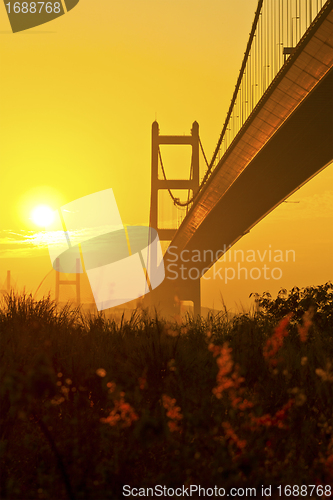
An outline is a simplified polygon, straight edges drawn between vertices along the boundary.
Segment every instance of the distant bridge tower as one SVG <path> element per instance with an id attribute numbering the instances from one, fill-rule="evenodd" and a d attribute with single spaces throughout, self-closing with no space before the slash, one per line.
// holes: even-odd
<path id="1" fill-rule="evenodd" d="M 60 290 L 60 285 L 75 285 L 76 293 L 76 305 L 80 305 L 81 301 L 80 286 L 80 259 L 76 259 L 76 269 L 75 280 L 60 280 L 60 273 L 59 268 L 60 270 L 59 258 L 57 258 L 56 261 L 56 275 L 55 294 L 55 298 L 56 302 L 59 302 Z"/>
<path id="2" fill-rule="evenodd" d="M 6 289 L 0 290 L 0 293 L 4 294 L 7 293 L 5 292 L 10 293 L 11 285 L 11 271 L 9 270 L 7 270 L 6 287 Z"/>
<path id="3" fill-rule="evenodd" d="M 160 135 L 158 121 L 154 121 L 152 125 L 152 152 L 151 175 L 151 195 L 150 218 L 150 226 L 158 231 L 160 241 L 171 241 L 176 233 L 177 228 L 168 229 L 159 227 L 158 206 L 158 195 L 160 190 L 191 190 L 195 195 L 200 185 L 199 172 L 199 126 L 196 121 L 192 123 L 191 135 L 184 136 Z M 166 179 L 165 173 L 162 166 L 164 179 L 159 178 L 159 173 L 160 145 L 188 145 L 192 146 L 192 165 L 190 179 Z M 200 314 L 201 306 L 200 279 L 193 280 L 189 283 L 183 284 L 180 278 L 179 280 L 170 282 L 174 291 L 174 295 L 180 300 L 186 300 L 193 301 L 194 307 L 194 314 Z M 168 281 L 168 274 L 166 271 L 166 281 Z"/>

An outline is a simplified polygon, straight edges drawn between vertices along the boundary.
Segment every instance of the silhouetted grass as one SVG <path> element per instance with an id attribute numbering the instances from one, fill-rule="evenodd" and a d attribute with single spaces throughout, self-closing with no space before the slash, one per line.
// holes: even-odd
<path id="1" fill-rule="evenodd" d="M 259 309 L 256 313 L 239 315 L 231 319 L 225 314 L 194 319 L 189 316 L 182 324 L 168 323 L 143 311 L 136 311 L 128 321 L 117 322 L 106 319 L 104 315 L 83 316 L 78 309 L 66 308 L 59 311 L 49 297 L 35 302 L 31 296 L 13 294 L 3 298 L 0 311 L 1 357 L 1 499 L 67 499 L 101 500 L 122 498 L 122 486 L 153 487 L 159 484 L 173 488 L 195 484 L 204 487 L 257 487 L 257 497 L 261 498 L 261 485 L 272 485 L 272 498 L 278 498 L 276 485 L 328 485 L 333 481 L 332 395 L 333 381 L 332 285 L 282 291 L 274 301 L 267 293 L 257 298 Z M 294 312 L 294 317 L 284 319 L 288 312 Z"/>

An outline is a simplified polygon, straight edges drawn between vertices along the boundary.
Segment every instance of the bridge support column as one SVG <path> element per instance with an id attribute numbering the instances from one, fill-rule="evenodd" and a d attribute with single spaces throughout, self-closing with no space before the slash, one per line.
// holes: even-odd
<path id="1" fill-rule="evenodd" d="M 194 316 L 201 315 L 201 288 L 200 279 L 199 279 L 194 282 L 193 283 L 193 296 L 194 312 Z"/>
<path id="2" fill-rule="evenodd" d="M 168 277 L 168 273 L 166 270 L 166 277 L 162 284 L 146 296 L 144 300 L 144 307 L 149 307 L 152 313 L 156 309 L 157 313 L 169 319 L 180 315 L 181 311 L 181 301 L 192 301 L 193 303 L 194 311 L 193 309 L 194 316 L 201 315 L 201 292 L 200 279 L 196 280 L 192 280 L 188 283 L 182 279 L 172 280 Z"/>
<path id="3" fill-rule="evenodd" d="M 191 135 L 185 136 L 160 135 L 158 123 L 155 121 L 152 125 L 152 152 L 151 175 L 151 196 L 150 219 L 150 226 L 158 231 L 160 241 L 171 241 L 176 233 L 177 228 L 167 229 L 159 227 L 158 206 L 158 194 L 160 190 L 191 190 L 194 195 L 198 189 L 200 181 L 199 176 L 199 126 L 197 122 L 193 122 L 191 131 Z M 186 300 L 193 301 L 194 307 L 194 314 L 196 315 L 201 313 L 200 279 L 196 280 L 186 281 L 179 278 L 175 281 L 170 279 L 170 273 L 166 270 L 165 282 L 157 288 L 156 293 L 151 291 L 149 302 L 152 304 L 156 299 L 163 309 L 163 303 L 168 311 L 176 311 L 177 307 L 175 297 L 182 301 Z M 192 146 L 192 171 L 190 179 L 173 179 L 159 178 L 159 160 L 160 154 L 159 149 L 160 145 L 188 145 Z"/>

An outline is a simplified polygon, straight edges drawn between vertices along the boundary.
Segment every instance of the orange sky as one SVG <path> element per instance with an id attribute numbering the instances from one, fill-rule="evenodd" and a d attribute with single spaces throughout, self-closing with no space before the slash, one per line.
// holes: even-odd
<path id="1" fill-rule="evenodd" d="M 22 243 L 24 235 L 34 235 L 38 229 L 29 218 L 31 209 L 38 203 L 47 203 L 54 209 L 77 198 L 109 187 L 113 189 L 123 221 L 127 224 L 147 224 L 149 220 L 150 181 L 151 125 L 156 117 L 162 134 L 188 134 L 194 119 L 199 122 L 201 139 L 208 157 L 212 154 L 222 127 L 244 53 L 256 6 L 257 0 L 102 0 L 82 0 L 71 12 L 45 25 L 17 34 L 11 33 L 4 5 L 0 5 L 1 108 L 0 261 L 0 289 L 9 268 L 18 285 L 34 290 L 51 268 L 48 253 L 37 248 L 35 236 L 30 246 Z M 290 198 L 301 203 L 284 203 L 261 222 L 233 248 L 254 251 L 294 249 L 296 262 L 281 263 L 282 277 L 278 280 L 235 279 L 226 284 L 219 277 L 202 282 L 202 305 L 220 308 L 222 295 L 228 307 L 235 307 L 235 303 L 247 306 L 249 292 L 270 290 L 274 294 L 282 287 L 317 285 L 333 279 L 333 238 L 332 233 L 333 169 L 332 164 Z M 184 177 L 188 175 L 189 163 L 184 167 L 180 156 L 171 167 L 166 164 L 167 174 L 183 169 Z"/>

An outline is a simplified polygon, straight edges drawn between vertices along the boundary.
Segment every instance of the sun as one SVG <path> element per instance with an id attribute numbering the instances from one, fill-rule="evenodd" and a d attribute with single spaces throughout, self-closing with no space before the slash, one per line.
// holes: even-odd
<path id="1" fill-rule="evenodd" d="M 46 227 L 50 225 L 53 221 L 54 219 L 54 212 L 49 206 L 45 205 L 39 205 L 33 209 L 31 213 L 31 218 L 33 222 L 37 225 L 41 227 Z"/>

